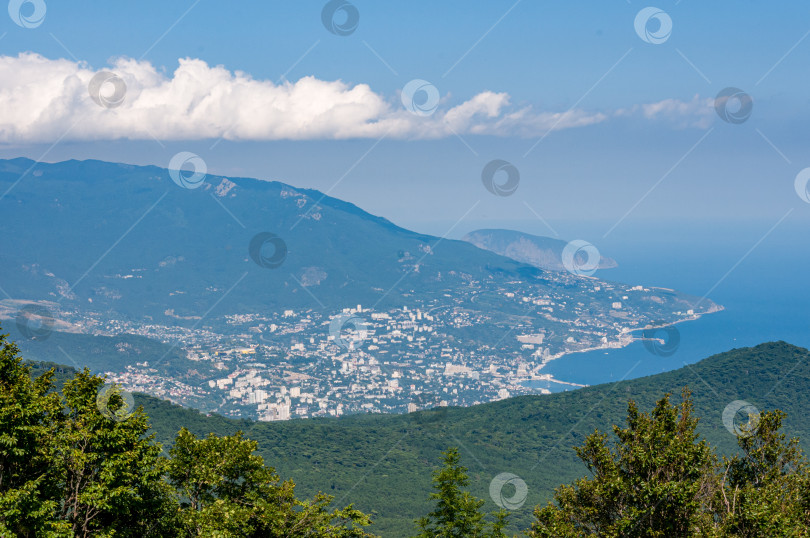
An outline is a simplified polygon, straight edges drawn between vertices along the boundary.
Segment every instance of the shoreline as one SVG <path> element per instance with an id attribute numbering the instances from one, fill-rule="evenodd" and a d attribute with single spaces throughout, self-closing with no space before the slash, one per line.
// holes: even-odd
<path id="1" fill-rule="evenodd" d="M 550 356 L 542 361 L 537 367 L 532 370 L 530 376 L 526 381 L 545 380 L 549 379 L 538 374 L 546 365 L 555 360 L 574 354 L 594 351 L 625 348 L 637 341 L 654 340 L 658 339 L 649 339 L 633 336 L 631 333 L 653 329 L 657 329 L 676 325 L 680 323 L 699 320 L 703 316 L 723 311 L 725 307 L 715 304 L 713 308 L 701 313 L 696 313 L 684 318 L 669 323 L 648 325 L 644 327 L 629 329 L 622 329 L 618 336 L 618 340 L 610 342 L 600 345 L 576 350 L 560 352 Z M 575 386 L 585 387 L 590 385 L 582 385 L 561 381 L 556 381 L 559 383 L 577 385 Z"/>

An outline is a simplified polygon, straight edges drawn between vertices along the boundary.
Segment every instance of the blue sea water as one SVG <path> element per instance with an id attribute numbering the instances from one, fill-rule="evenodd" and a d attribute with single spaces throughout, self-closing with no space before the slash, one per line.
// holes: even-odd
<path id="1" fill-rule="evenodd" d="M 595 276 L 607 280 L 671 288 L 701 297 L 708 292 L 708 297 L 725 308 L 722 312 L 704 316 L 698 320 L 678 324 L 680 343 L 675 353 L 667 358 L 651 354 L 640 341 L 622 349 L 602 350 L 570 355 L 551 362 L 543 371 L 561 380 L 589 385 L 650 375 L 679 368 L 717 353 L 770 341 L 780 340 L 810 348 L 810 286 L 807 278 L 810 267 L 810 224 L 800 219 L 787 219 L 769 233 L 779 219 L 778 215 L 771 221 L 720 223 L 674 223 L 644 227 L 642 232 L 618 233 L 597 244 L 602 252 L 618 261 L 618 268 L 596 272 Z M 530 386 L 558 391 L 568 387 L 534 381 Z"/>

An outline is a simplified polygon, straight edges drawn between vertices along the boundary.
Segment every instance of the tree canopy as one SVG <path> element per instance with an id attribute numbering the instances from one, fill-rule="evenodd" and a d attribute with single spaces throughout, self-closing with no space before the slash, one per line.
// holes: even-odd
<path id="1" fill-rule="evenodd" d="M 0 335 L 0 535 L 30 537 L 80 537 L 217 536 L 358 537 L 371 536 L 362 529 L 371 523 L 368 516 L 350 506 L 339 509 L 330 509 L 331 498 L 321 493 L 308 502 L 295 497 L 293 481 L 283 481 L 255 452 L 256 442 L 243 438 L 241 431 L 232 436 L 197 438 L 184 428 L 179 432 L 167 458 L 149 430 L 148 419 L 141 408 L 131 410 L 123 392 L 85 369 L 66 382 L 60 394 L 53 390 L 53 370 L 32 379 L 29 368 L 23 364 L 17 347 Z"/>
<path id="2" fill-rule="evenodd" d="M 628 405 L 627 428 L 613 426 L 616 442 L 611 445 L 606 434 L 595 431 L 576 451 L 592 475 L 556 489 L 554 502 L 535 510 L 536 521 L 527 535 L 534 537 L 659 537 L 696 536 L 717 537 L 810 536 L 810 492 L 806 460 L 795 439 L 788 442 L 779 431 L 784 414 L 776 410 L 751 417 L 738 436 L 740 454 L 719 460 L 710 446 L 696 434 L 697 418 L 692 415 L 691 394 L 685 390 L 680 405 L 672 405 L 669 393 L 661 399 L 650 413 L 640 413 L 633 400 Z"/>
<path id="3" fill-rule="evenodd" d="M 492 515 L 493 521 L 488 521 L 485 514 L 481 511 L 485 501 L 474 497 L 466 488 L 469 484 L 467 470 L 460 462 L 460 455 L 457 448 L 452 447 L 443 453 L 443 467 L 433 472 L 433 487 L 435 491 L 429 496 L 435 503 L 435 508 L 426 516 L 417 521 L 420 532 L 416 538 L 499 538 L 504 536 L 507 513 L 503 510 Z"/>

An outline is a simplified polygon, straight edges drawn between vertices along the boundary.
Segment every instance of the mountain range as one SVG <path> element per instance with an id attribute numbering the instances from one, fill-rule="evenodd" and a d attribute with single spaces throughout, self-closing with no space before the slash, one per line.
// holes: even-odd
<path id="1" fill-rule="evenodd" d="M 5 245 L 0 254 L 0 279 L 10 300 L 49 301 L 69 318 L 71 311 L 82 311 L 99 321 L 108 318 L 181 326 L 194 326 L 206 312 L 205 325 L 227 332 L 221 313 L 255 313 L 294 308 L 336 311 L 358 304 L 377 307 L 412 305 L 414 293 L 423 299 L 451 296 L 477 282 L 490 291 L 519 280 L 525 289 L 564 290 L 573 299 L 579 293 L 577 275 L 550 273 L 522 262 L 531 256 L 514 254 L 518 260 L 477 248 L 467 242 L 434 237 L 406 230 L 351 204 L 313 190 L 297 188 L 278 182 L 208 175 L 193 188 L 177 186 L 169 169 L 92 161 L 70 161 L 48 164 L 20 158 L 0 161 L 0 202 L 4 217 L 0 223 Z M 561 242 L 512 233 L 507 243 L 530 241 L 557 254 Z M 486 306 L 508 316 L 524 310 L 501 297 Z M 505 239 L 504 231 L 488 231 L 485 247 L 503 254 L 510 250 L 494 244 Z M 90 321 L 74 319 L 80 332 L 88 332 Z M 587 297 L 595 307 L 609 298 Z M 466 296 L 458 301 L 468 308 L 475 299 Z M 684 305 L 697 299 L 674 294 Z M 705 299 L 700 308 L 708 311 L 713 303 Z M 659 311 L 639 313 L 649 316 L 664 315 Z"/>
<path id="2" fill-rule="evenodd" d="M 0 160 L 0 232 L 5 240 L 0 255 L 0 320 L 16 321 L 23 336 L 41 340 L 50 332 L 108 337 L 109 360 L 100 361 L 85 353 L 87 340 L 58 337 L 55 361 L 69 355 L 77 366 L 89 365 L 131 388 L 207 411 L 268 420 L 365 412 L 400 412 L 442 401 L 452 405 L 468 405 L 535 391 L 526 382 L 537 379 L 558 383 L 542 371 L 547 362 L 573 352 L 627 345 L 641 335 L 641 330 L 695 319 L 720 308 L 709 299 L 693 297 L 672 290 L 605 281 L 573 266 L 567 271 L 549 270 L 502 245 L 530 243 L 560 257 L 560 241 L 488 232 L 487 250 L 466 242 L 411 232 L 340 199 L 275 181 L 227 177 L 187 170 L 189 162 L 199 166 L 199 156 L 179 154 L 169 169 L 88 160 L 42 163 L 24 159 Z M 138 335 L 166 345 L 160 353 L 134 353 L 155 347 L 126 335 Z M 569 265 L 583 263 L 569 254 Z M 568 388 L 563 379 L 553 390 Z"/>

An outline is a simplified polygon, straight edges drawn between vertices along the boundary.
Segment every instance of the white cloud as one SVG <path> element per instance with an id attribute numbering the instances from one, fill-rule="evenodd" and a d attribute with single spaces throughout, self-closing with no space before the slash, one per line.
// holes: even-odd
<path id="1" fill-rule="evenodd" d="M 536 112 L 530 107 L 514 109 L 507 93 L 483 92 L 456 106 L 445 108 L 443 99 L 439 108 L 432 116 L 420 117 L 405 111 L 396 95 L 387 97 L 374 92 L 367 84 L 351 85 L 341 81 L 325 81 L 309 76 L 294 82 L 275 83 L 256 79 L 243 72 L 231 72 L 221 66 L 210 66 L 200 59 L 181 59 L 172 76 L 166 76 L 149 63 L 123 58 L 114 61 L 110 70 L 126 82 L 126 93 L 122 104 L 114 109 L 101 107 L 88 95 L 88 84 L 98 72 L 84 64 L 63 59 L 53 60 L 30 52 L 17 56 L 0 56 L 0 140 L 5 143 L 48 142 L 57 140 L 140 139 L 181 140 L 226 138 L 231 140 L 324 139 L 374 138 L 386 135 L 391 138 L 439 138 L 459 134 L 488 134 L 500 136 L 538 136 L 550 129 L 571 128 L 604 121 L 608 116 L 599 113 L 593 114 L 578 109 L 563 113 Z M 114 88 L 107 83 L 102 92 L 109 92 Z"/>
<path id="2" fill-rule="evenodd" d="M 195 59 L 182 59 L 170 77 L 148 63 L 126 58 L 115 60 L 109 70 L 119 76 L 127 86 L 122 105 L 111 109 L 100 106 L 88 94 L 88 84 L 99 71 L 66 59 L 52 60 L 34 53 L 24 53 L 17 56 L 0 56 L 0 143 L 36 143 L 66 140 L 135 139 L 184 140 L 225 138 L 232 140 L 282 140 L 370 138 L 430 139 L 459 135 L 486 135 L 534 138 L 553 130 L 581 127 L 606 121 L 612 117 L 639 117 L 652 121 L 661 121 L 677 127 L 707 128 L 714 119 L 713 101 L 696 95 L 690 102 L 669 99 L 610 112 L 589 112 L 579 108 L 563 112 L 539 111 L 530 106 L 514 107 L 508 94 L 484 91 L 453 107 L 449 95 L 443 96 L 435 113 L 422 118 L 404 109 L 398 95 L 385 96 L 373 91 L 367 84 L 350 85 L 342 81 L 324 81 L 311 76 L 277 84 Z M 103 93 L 113 90 L 113 85 L 102 86 Z"/>
<path id="3" fill-rule="evenodd" d="M 696 94 L 691 101 L 682 101 L 675 99 L 667 99 L 660 101 L 646 104 L 636 105 L 630 108 L 617 111 L 617 116 L 629 116 L 641 114 L 645 119 L 667 122 L 679 128 L 691 127 L 705 129 L 709 127 L 715 119 L 714 100 L 710 98 L 702 98 Z"/>
<path id="4" fill-rule="evenodd" d="M 491 134 L 506 136 L 512 136 L 533 137 L 546 134 L 549 130 L 558 130 L 568 128 L 581 127 L 603 122 L 609 118 L 605 113 L 588 113 L 581 109 L 574 109 L 564 112 L 552 113 L 548 112 L 542 113 L 535 113 L 530 106 L 522 109 L 509 113 L 498 119 L 490 129 Z M 471 132 L 478 134 L 478 126 L 472 128 Z"/>
<path id="5" fill-rule="evenodd" d="M 509 105 L 509 96 L 504 93 L 495 93 L 487 91 L 476 95 L 471 99 L 459 105 L 452 108 L 445 113 L 443 119 L 446 124 L 456 131 L 467 131 L 471 126 L 473 122 L 476 118 L 484 118 L 487 120 L 497 119 L 501 114 L 502 109 Z"/>

